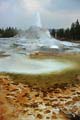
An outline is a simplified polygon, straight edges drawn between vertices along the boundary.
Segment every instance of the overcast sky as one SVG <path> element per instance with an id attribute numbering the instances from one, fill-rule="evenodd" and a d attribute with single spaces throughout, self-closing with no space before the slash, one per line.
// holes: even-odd
<path id="1" fill-rule="evenodd" d="M 40 12 L 41 20 L 42 24 L 44 27 L 53 28 L 59 28 L 63 27 L 65 28 L 71 25 L 71 23 L 76 21 L 77 17 L 78 18 L 80 22 L 80 0 L 0 0 L 0 27 L 14 26 L 16 27 L 25 29 L 32 25 L 36 22 L 36 13 L 37 11 Z"/>

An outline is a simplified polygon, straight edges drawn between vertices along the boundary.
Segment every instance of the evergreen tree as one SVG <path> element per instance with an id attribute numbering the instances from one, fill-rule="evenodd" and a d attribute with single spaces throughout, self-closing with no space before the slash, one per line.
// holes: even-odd
<path id="1" fill-rule="evenodd" d="M 70 29 L 68 27 L 65 31 L 64 35 L 66 40 L 70 40 Z"/>
<path id="2" fill-rule="evenodd" d="M 0 37 L 3 37 L 4 31 L 4 29 L 0 29 Z"/>
<path id="3" fill-rule="evenodd" d="M 51 36 L 55 37 L 55 29 L 52 29 L 50 32 Z"/>
<path id="4" fill-rule="evenodd" d="M 62 38 L 63 40 L 64 36 L 64 29 L 63 28 L 58 30 L 57 31 L 57 36 L 58 38 Z"/>
<path id="5" fill-rule="evenodd" d="M 76 40 L 80 40 L 80 25 L 78 19 L 75 24 L 75 34 Z"/>
<path id="6" fill-rule="evenodd" d="M 76 38 L 75 33 L 75 23 L 72 23 L 70 31 L 70 39 L 75 40 L 75 36 Z"/>

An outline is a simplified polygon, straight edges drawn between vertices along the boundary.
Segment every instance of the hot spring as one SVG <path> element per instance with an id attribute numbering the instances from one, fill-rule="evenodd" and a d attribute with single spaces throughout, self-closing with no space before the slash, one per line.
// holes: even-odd
<path id="1" fill-rule="evenodd" d="M 16 73 L 27 74 L 45 74 L 53 72 L 59 72 L 64 70 L 65 69 L 69 69 L 73 67 L 74 65 L 71 63 L 67 61 L 61 61 L 54 59 L 32 59 L 24 55 L 15 55 L 17 54 L 10 56 L 1 58 L 0 61 L 0 72 Z"/>

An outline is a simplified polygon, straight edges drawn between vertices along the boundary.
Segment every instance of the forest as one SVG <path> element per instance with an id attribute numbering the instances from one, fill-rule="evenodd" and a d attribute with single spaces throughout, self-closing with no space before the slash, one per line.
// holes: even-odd
<path id="1" fill-rule="evenodd" d="M 16 35 L 17 35 L 18 31 L 17 28 L 9 27 L 8 27 L 4 29 L 2 28 L 0 28 L 0 38 L 4 38 L 13 37 Z"/>
<path id="2" fill-rule="evenodd" d="M 64 29 L 65 28 L 56 29 L 58 30 L 54 29 L 50 30 L 50 32 L 52 36 L 57 38 L 57 39 L 71 41 L 80 41 L 80 24 L 77 18 L 77 21 L 71 24 L 70 28 Z"/>

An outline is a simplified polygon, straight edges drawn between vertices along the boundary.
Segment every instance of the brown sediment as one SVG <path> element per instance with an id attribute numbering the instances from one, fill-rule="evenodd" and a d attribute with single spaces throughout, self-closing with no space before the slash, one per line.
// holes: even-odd
<path id="1" fill-rule="evenodd" d="M 27 84 L 20 83 L 16 84 L 13 81 L 9 76 L 3 76 L 5 75 L 1 76 L 0 77 L 0 120 L 15 120 L 13 119 L 19 120 L 24 119 L 37 120 L 39 119 L 44 120 L 48 119 L 49 120 L 59 120 L 57 119 L 64 120 L 68 120 L 70 115 L 69 114 L 79 115 L 80 111 L 80 83 L 73 85 L 74 84 L 70 85 L 65 84 L 61 86 L 62 85 L 57 85 L 57 87 L 55 87 L 56 85 L 52 86 L 54 87 L 47 88 L 45 91 L 43 88 L 39 88 L 32 86 L 30 86 Z"/>
<path id="2" fill-rule="evenodd" d="M 38 59 L 43 58 L 50 57 L 48 58 L 53 57 L 61 57 L 68 56 L 72 56 L 77 55 L 75 56 L 80 56 L 80 53 L 75 52 L 77 53 L 75 53 L 71 52 L 73 53 L 69 52 L 71 53 L 61 52 L 50 52 L 52 53 L 48 52 L 43 52 L 37 51 L 39 52 L 34 52 L 29 55 L 30 58 L 40 58 Z"/>

